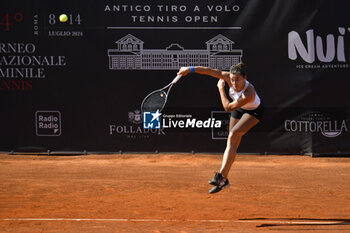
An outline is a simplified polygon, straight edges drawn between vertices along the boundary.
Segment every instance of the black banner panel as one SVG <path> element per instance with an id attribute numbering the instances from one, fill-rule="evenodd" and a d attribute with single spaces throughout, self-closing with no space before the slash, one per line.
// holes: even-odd
<path id="1" fill-rule="evenodd" d="M 232 65 L 243 62 L 248 66 L 248 79 L 255 87 L 265 109 L 264 115 L 259 124 L 243 137 L 238 153 L 277 154 L 348 154 L 350 150 L 349 114 L 350 108 L 350 26 L 348 18 L 350 3 L 325 1 L 241 0 L 220 1 L 212 0 L 154 0 L 46 1 L 21 1 L 5 0 L 0 2 L 0 98 L 2 109 L 0 117 L 0 151 L 36 151 L 147 152 L 223 152 L 226 144 L 230 116 L 222 107 L 215 78 L 194 73 L 181 78 L 172 88 L 165 107 L 155 120 L 153 115 L 143 115 L 140 109 L 141 102 L 148 93 L 168 85 L 175 77 L 181 66 L 205 66 L 228 71 Z"/>

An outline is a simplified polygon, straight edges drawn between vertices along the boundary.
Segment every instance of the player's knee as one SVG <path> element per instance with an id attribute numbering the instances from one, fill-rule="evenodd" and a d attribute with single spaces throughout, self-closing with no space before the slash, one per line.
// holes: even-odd
<path id="1" fill-rule="evenodd" d="M 228 140 L 231 142 L 235 142 L 236 140 L 244 135 L 244 132 L 238 130 L 233 128 L 230 132 L 228 136 Z"/>
<path id="2" fill-rule="evenodd" d="M 231 131 L 228 136 L 228 141 L 231 141 L 229 142 L 234 141 L 235 141 L 238 136 L 238 134 L 234 132 Z"/>
<path id="3" fill-rule="evenodd" d="M 238 137 L 244 135 L 244 132 L 236 128 L 232 128 L 229 134 L 229 137 L 232 138 Z"/>

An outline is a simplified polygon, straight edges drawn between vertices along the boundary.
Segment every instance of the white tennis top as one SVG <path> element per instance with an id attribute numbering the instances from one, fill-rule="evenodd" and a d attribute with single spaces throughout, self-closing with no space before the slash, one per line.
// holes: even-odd
<path id="1" fill-rule="evenodd" d="M 246 110 L 253 110 L 257 108 L 260 104 L 261 102 L 260 98 L 257 93 L 256 93 L 254 101 L 250 102 L 249 102 L 241 107 L 242 108 Z M 229 95 L 232 99 L 234 101 L 238 100 L 238 99 L 246 89 L 248 87 L 249 83 L 246 79 L 245 84 L 245 86 L 242 91 L 238 92 L 235 91 L 233 87 L 230 87 L 229 91 Z"/>

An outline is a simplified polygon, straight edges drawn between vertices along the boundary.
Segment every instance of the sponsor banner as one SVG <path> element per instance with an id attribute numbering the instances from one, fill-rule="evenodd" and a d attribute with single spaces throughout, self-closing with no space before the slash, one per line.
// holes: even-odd
<path id="1" fill-rule="evenodd" d="M 112 123 L 108 125 L 108 135 L 111 136 L 124 136 L 124 138 L 131 139 L 150 138 L 151 135 L 161 136 L 165 136 L 166 134 L 164 130 L 160 127 L 143 127 L 143 121 L 142 114 L 140 110 L 136 110 L 128 112 L 127 117 L 128 115 L 128 123 L 122 123 L 124 124 L 116 123 Z"/>
<path id="2" fill-rule="evenodd" d="M 228 136 L 229 130 L 229 126 L 230 118 L 229 113 L 228 113 L 224 111 L 211 111 L 211 117 L 220 121 L 221 121 L 221 126 L 219 127 L 212 128 L 211 132 L 211 136 L 213 140 L 226 140 Z"/>
<path id="3" fill-rule="evenodd" d="M 296 31 L 290 31 L 288 34 L 288 58 L 293 61 L 299 61 L 295 68 L 302 69 L 346 69 L 350 68 L 350 56 L 349 58 L 350 40 L 347 38 L 350 34 L 350 27 L 339 26 L 328 32 L 321 30 L 309 29 L 305 32 L 300 34 Z"/>
<path id="4" fill-rule="evenodd" d="M 178 133 L 206 133 L 208 137 L 214 129 L 216 131 L 228 131 L 229 114 L 221 111 L 211 111 L 211 109 L 200 108 L 198 109 L 174 108 L 170 109 L 169 108 L 164 112 L 144 112 L 143 116 L 140 110 L 136 110 L 128 112 L 128 124 L 108 124 L 109 135 L 124 134 L 126 135 L 131 134 L 155 134 L 162 135 Z M 221 113 L 218 119 L 212 117 L 212 113 Z M 227 132 L 226 133 L 218 133 L 224 137 L 225 134 L 227 138 Z M 189 113 L 184 112 L 191 112 Z"/>
<path id="5" fill-rule="evenodd" d="M 248 81 L 252 83 L 259 95 L 266 110 L 261 122 L 242 138 L 238 152 L 291 154 L 298 153 L 346 153 L 350 151 L 349 119 L 350 105 L 349 79 L 350 75 L 350 28 L 347 11 L 350 3 L 335 4 L 323 1 L 306 2 L 301 0 L 291 2 L 280 0 L 267 0 L 263 2 L 248 0 L 217 1 L 213 0 L 193 1 L 178 0 L 132 1 L 123 0 L 117 1 L 104 0 L 83 2 L 63 0 L 59 2 L 49 1 L 22 2 L 6 0 L 0 3 L 0 98 L 3 110 L 0 116 L 0 150 L 16 150 L 20 148 L 42 148 L 46 150 L 131 151 L 222 152 L 225 148 L 229 127 L 229 114 L 223 111 L 217 88 L 217 79 L 194 73 L 182 78 L 173 86 L 163 111 L 144 115 L 139 110 L 143 98 L 148 94 L 168 84 L 176 75 L 178 69 L 183 66 L 207 66 L 221 70 L 229 70 L 230 66 L 243 61 L 248 65 Z"/>
<path id="6" fill-rule="evenodd" d="M 317 133 L 321 134 L 325 137 L 331 138 L 340 136 L 343 133 L 348 133 L 348 119 L 335 119 L 331 117 L 327 114 L 320 112 L 312 112 L 307 114 L 306 114 L 299 119 L 289 120 L 290 119 L 285 120 L 284 124 L 284 128 L 286 132 L 299 132 L 306 133 L 304 132 Z"/>
<path id="7" fill-rule="evenodd" d="M 161 129 L 159 128 L 167 129 L 206 129 L 210 128 L 212 129 L 217 128 L 221 128 L 222 124 L 221 120 L 217 120 L 214 118 L 209 118 L 205 120 L 194 118 L 189 114 L 163 114 L 158 111 L 154 112 L 143 112 L 143 129 Z"/>
<path id="8" fill-rule="evenodd" d="M 36 123 L 36 135 L 39 136 L 61 136 L 61 131 L 62 133 L 61 126 L 61 115 L 60 111 L 36 111 L 35 115 Z"/>

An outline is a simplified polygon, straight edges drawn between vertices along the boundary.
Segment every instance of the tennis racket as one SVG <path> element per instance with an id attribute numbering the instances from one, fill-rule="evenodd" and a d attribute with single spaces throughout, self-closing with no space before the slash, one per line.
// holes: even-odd
<path id="1" fill-rule="evenodd" d="M 168 95 L 173 85 L 182 77 L 181 75 L 177 75 L 169 84 L 162 88 L 154 91 L 147 95 L 144 99 L 141 105 L 141 111 L 144 112 L 153 112 L 157 111 L 161 112 L 165 105 L 168 97 Z"/>

